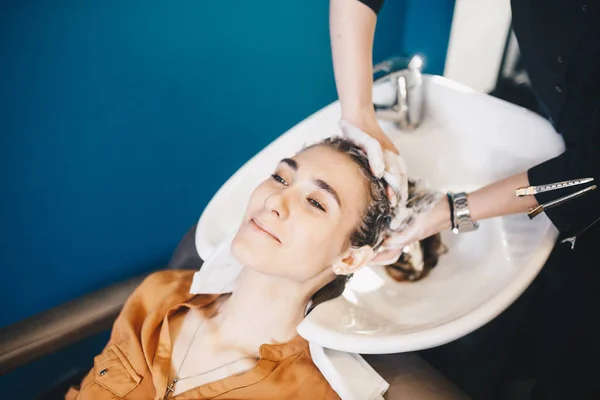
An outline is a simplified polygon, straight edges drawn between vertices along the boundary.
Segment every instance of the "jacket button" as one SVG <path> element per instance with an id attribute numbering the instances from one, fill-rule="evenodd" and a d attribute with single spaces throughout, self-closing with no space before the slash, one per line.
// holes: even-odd
<path id="1" fill-rule="evenodd" d="M 584 4 L 581 8 L 582 12 L 586 13 L 588 10 L 588 6 Z"/>
<path id="2" fill-rule="evenodd" d="M 562 88 L 560 86 L 556 85 L 555 87 L 555 91 L 558 93 L 562 93 Z"/>
<path id="3" fill-rule="evenodd" d="M 564 60 L 562 56 L 558 56 L 557 58 L 557 62 L 560 64 L 561 64 L 565 61 Z"/>
<path id="4" fill-rule="evenodd" d="M 105 375 L 108 371 L 108 369 L 104 369 L 100 371 L 99 375 L 101 376 Z"/>

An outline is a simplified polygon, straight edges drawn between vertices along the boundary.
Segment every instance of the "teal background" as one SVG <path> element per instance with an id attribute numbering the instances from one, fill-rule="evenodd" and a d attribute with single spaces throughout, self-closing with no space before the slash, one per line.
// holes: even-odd
<path id="1" fill-rule="evenodd" d="M 164 265 L 182 235 L 194 223 L 215 191 L 244 162 L 287 129 L 336 99 L 328 35 L 328 2 L 323 0 L 281 1 L 77 1 L 5 0 L 0 7 L 0 266 L 2 270 L 0 326 L 4 326 L 123 279 Z M 387 0 L 379 20 L 374 51 L 375 62 L 394 55 L 417 52 L 426 55 L 426 72 L 442 74 L 454 2 L 438 0 Z M 0 378 L 4 398 L 29 398 L 85 359 L 90 361 L 105 339 L 105 335 L 76 351 L 58 353 Z"/>

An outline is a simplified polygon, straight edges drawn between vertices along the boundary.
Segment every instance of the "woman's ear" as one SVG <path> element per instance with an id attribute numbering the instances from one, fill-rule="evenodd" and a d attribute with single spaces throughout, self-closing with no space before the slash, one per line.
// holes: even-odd
<path id="1" fill-rule="evenodd" d="M 333 270 L 336 275 L 349 275 L 354 273 L 369 262 L 373 258 L 374 254 L 373 248 L 367 245 L 359 248 L 350 248 L 349 253 L 340 260 L 333 264 Z"/>

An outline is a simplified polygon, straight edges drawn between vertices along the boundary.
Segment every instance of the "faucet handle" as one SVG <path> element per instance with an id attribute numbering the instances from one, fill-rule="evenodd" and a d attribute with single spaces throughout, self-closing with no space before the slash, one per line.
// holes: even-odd
<path id="1" fill-rule="evenodd" d="M 405 59 L 396 58 L 385 61 L 375 66 L 374 69 L 375 73 L 384 72 L 388 73 L 381 77 L 375 80 L 374 84 L 388 84 L 391 82 L 395 87 L 395 98 L 392 104 L 384 105 L 378 104 L 374 104 L 374 106 L 377 116 L 382 119 L 393 121 L 399 129 L 410 130 L 417 128 L 422 121 L 424 100 L 421 69 L 423 64 L 421 56 L 413 56 L 407 63 Z M 404 61 L 404 69 L 397 69 L 399 64 L 401 65 Z"/>

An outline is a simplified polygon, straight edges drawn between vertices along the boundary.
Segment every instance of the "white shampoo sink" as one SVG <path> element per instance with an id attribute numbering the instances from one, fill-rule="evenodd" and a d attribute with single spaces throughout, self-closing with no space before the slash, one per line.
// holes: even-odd
<path id="1" fill-rule="evenodd" d="M 308 340 L 332 349 L 356 353 L 373 354 L 405 352 L 433 347 L 456 339 L 482 326 L 507 308 L 529 285 L 543 266 L 557 237 L 557 232 L 545 215 L 541 214 L 532 221 L 525 214 L 482 221 L 479 231 L 456 236 L 448 232 L 442 233 L 442 239 L 449 249 L 429 276 L 416 283 L 397 283 L 387 276 L 382 267 L 364 268 L 356 274 L 341 297 L 318 306 L 298 327 L 299 333 Z M 416 131 L 402 132 L 389 123 L 381 123 L 405 158 L 410 176 L 425 179 L 431 186 L 442 190 L 469 191 L 521 171 L 561 153 L 565 144 L 548 122 L 530 111 L 469 89 L 439 76 L 424 76 L 426 110 L 423 124 Z M 206 259 L 222 239 L 239 225 L 248 199 L 255 186 L 269 175 L 279 160 L 296 152 L 305 145 L 329 136 L 336 131 L 340 113 L 339 103 L 334 102 L 295 126 L 250 160 L 225 183 L 207 206 L 198 223 L 196 246 L 201 257 Z M 375 88 L 375 99 L 383 102 L 393 88 L 382 86 Z"/>

